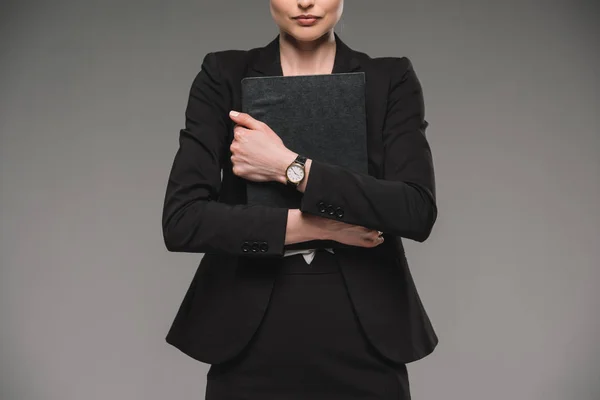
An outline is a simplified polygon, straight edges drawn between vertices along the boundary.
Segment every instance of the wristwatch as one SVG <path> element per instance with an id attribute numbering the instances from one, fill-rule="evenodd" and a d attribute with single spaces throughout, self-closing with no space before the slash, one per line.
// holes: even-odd
<path id="1" fill-rule="evenodd" d="M 287 186 L 295 188 L 301 183 L 305 176 L 305 165 L 307 157 L 298 154 L 295 160 L 287 167 L 286 172 L 286 176 Z"/>

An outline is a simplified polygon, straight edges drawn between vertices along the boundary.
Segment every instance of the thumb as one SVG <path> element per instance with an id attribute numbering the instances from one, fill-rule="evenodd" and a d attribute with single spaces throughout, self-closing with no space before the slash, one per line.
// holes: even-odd
<path id="1" fill-rule="evenodd" d="M 232 110 L 229 114 L 231 119 L 238 124 L 254 130 L 261 128 L 261 122 L 255 119 L 247 113 L 243 113 Z"/>

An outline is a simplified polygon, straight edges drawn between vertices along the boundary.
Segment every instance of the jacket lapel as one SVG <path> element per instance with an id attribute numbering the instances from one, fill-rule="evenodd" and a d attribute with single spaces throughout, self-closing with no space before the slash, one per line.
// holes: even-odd
<path id="1" fill-rule="evenodd" d="M 258 54 L 254 62 L 252 62 L 250 67 L 253 72 L 250 76 L 283 76 L 281 64 L 279 42 L 280 36 L 279 34 L 269 43 L 258 50 Z M 358 71 L 360 68 L 360 64 L 354 50 L 347 46 L 340 38 L 337 33 L 334 33 L 336 44 L 336 51 L 334 61 L 334 65 L 332 73 L 342 73 Z"/>

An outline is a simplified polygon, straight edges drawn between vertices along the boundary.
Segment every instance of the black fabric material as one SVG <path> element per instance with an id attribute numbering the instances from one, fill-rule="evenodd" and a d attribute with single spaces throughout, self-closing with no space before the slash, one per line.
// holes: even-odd
<path id="1" fill-rule="evenodd" d="M 354 312 L 335 255 L 319 248 L 312 263 L 308 265 L 300 255 L 288 256 L 281 261 L 270 304 L 260 326 L 250 342 L 235 358 L 226 362 L 212 365 L 207 375 L 206 400 L 335 400 L 339 399 L 408 400 L 410 395 L 407 367 L 402 363 L 392 363 L 382 357 L 367 341 Z"/>
<path id="2" fill-rule="evenodd" d="M 247 50 L 226 50 L 207 53 L 191 86 L 185 116 L 185 128 L 179 132 L 179 145 L 168 180 L 163 209 L 162 227 L 165 245 L 170 252 L 205 253 L 182 300 L 166 337 L 167 342 L 191 357 L 206 363 L 219 363 L 235 357 L 248 342 L 259 326 L 270 300 L 278 261 L 284 255 L 288 208 L 247 205 L 245 180 L 233 173 L 229 148 L 233 139 L 233 123 L 228 114 L 230 110 L 241 110 L 241 79 L 251 76 L 282 76 L 278 36 L 265 46 Z M 335 250 L 356 312 L 370 342 L 389 360 L 407 363 L 420 359 L 431 353 L 438 344 L 438 339 L 412 278 L 403 244 L 404 239 L 424 241 L 429 237 L 437 217 L 433 161 L 425 130 L 423 93 L 411 61 L 405 57 L 373 57 L 349 48 L 336 33 L 336 52 L 332 73 L 365 72 L 366 88 L 368 174 L 354 172 L 333 164 L 313 161 L 300 208 L 303 212 L 383 231 L 385 242 L 375 248 L 349 247 Z"/>

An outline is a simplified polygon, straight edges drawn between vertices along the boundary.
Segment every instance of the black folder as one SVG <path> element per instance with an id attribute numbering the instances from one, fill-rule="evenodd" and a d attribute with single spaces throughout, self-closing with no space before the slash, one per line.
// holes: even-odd
<path id="1" fill-rule="evenodd" d="M 316 75 L 248 77 L 241 80 L 242 96 L 242 111 L 265 123 L 275 131 L 289 149 L 308 158 L 345 167 L 356 172 L 368 174 L 366 113 L 365 96 L 365 72 L 360 72 Z M 299 208 L 303 193 L 278 182 L 257 182 L 246 180 L 247 204 L 291 208 Z M 346 247 L 340 243 L 331 241 L 312 241 L 286 245 L 286 249 L 293 249 L 323 247 Z"/>

